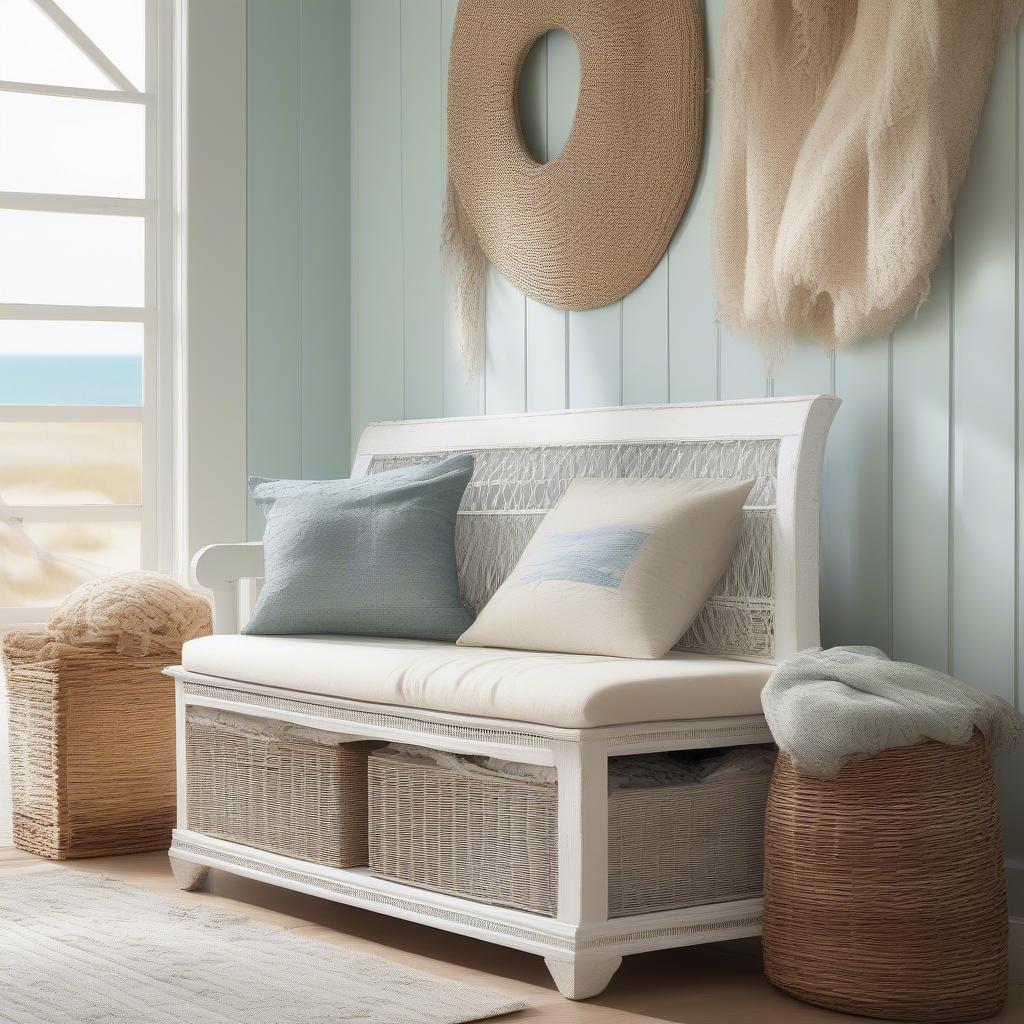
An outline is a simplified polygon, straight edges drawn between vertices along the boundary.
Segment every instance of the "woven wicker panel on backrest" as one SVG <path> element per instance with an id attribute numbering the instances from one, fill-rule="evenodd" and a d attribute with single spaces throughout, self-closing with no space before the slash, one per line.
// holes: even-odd
<path id="1" fill-rule="evenodd" d="M 544 516 L 559 500 L 575 477 L 754 477 L 756 481 L 744 512 L 740 538 L 730 566 L 697 618 L 676 646 L 678 650 L 769 658 L 774 655 L 773 532 L 779 441 L 775 439 L 611 443 L 474 449 L 475 469 L 460 509 L 456 540 L 460 581 L 464 602 L 478 612 L 509 574 Z M 455 451 L 372 456 L 367 472 L 373 473 L 441 459 Z"/>

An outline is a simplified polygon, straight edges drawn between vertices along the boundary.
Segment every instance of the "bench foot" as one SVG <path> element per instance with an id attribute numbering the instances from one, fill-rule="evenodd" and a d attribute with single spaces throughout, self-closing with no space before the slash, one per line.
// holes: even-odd
<path id="1" fill-rule="evenodd" d="M 622 956 L 606 956 L 585 955 L 570 959 L 563 960 L 550 957 L 545 957 L 545 963 L 560 993 L 565 997 L 572 1000 L 581 1000 L 596 996 L 603 992 L 622 962 Z"/>
<path id="2" fill-rule="evenodd" d="M 170 854 L 169 861 L 173 875 L 180 888 L 185 891 L 205 891 L 208 887 L 208 882 L 210 870 L 208 866 L 185 860 Z"/>

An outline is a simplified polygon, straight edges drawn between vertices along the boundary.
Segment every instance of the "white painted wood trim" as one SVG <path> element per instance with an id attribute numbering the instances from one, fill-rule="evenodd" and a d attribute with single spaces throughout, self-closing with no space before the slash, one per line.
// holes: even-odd
<path id="1" fill-rule="evenodd" d="M 53 608 L 48 606 L 22 606 L 24 607 L 5 609 L 0 626 L 0 637 L 10 630 L 32 627 L 44 628 L 47 621 L 52 613 Z"/>
<path id="2" fill-rule="evenodd" d="M 110 102 L 130 103 L 144 105 L 149 102 L 148 94 L 136 92 L 44 84 L 40 83 L 27 83 L 4 80 L 0 80 L 0 92 L 8 92 L 64 98 L 95 100 Z"/>
<path id="3" fill-rule="evenodd" d="M 561 995 L 568 999 L 579 1000 L 591 998 L 602 993 L 621 964 L 623 958 L 619 955 L 609 956 L 590 954 L 578 954 L 571 958 L 545 957 L 545 963 Z"/>
<path id="4" fill-rule="evenodd" d="M 44 320 L 106 322 L 129 322 L 144 323 L 147 311 L 142 307 L 84 306 L 80 305 L 0 303 L 0 320 Z"/>
<path id="5" fill-rule="evenodd" d="M 177 823 L 179 828 L 187 828 L 187 761 L 186 702 L 181 682 L 175 682 L 175 712 L 176 790 Z"/>
<path id="6" fill-rule="evenodd" d="M 582 741 L 557 743 L 554 748 L 558 785 L 558 920 L 575 925 L 606 921 L 608 916 L 608 758 L 606 742 L 585 737 Z"/>
<path id="7" fill-rule="evenodd" d="M 188 557 L 210 542 L 240 540 L 246 536 L 245 332 L 246 328 L 246 219 L 245 0 L 219 0 L 213 3 L 189 2 L 183 14 L 187 79 L 182 116 L 184 128 L 183 189 L 188 216 L 184 246 L 187 275 L 182 284 L 186 354 L 182 368 L 184 379 L 186 470 L 187 517 L 183 546 Z"/>
<path id="8" fill-rule="evenodd" d="M 372 875 L 368 869 L 338 869 L 290 858 L 178 828 L 174 831 L 170 855 L 181 861 L 207 866 L 350 905 L 545 956 L 567 959 L 591 953 L 609 957 L 759 934 L 763 902 L 759 898 L 610 920 L 599 929 L 587 929 L 547 917 L 467 900 L 398 883 Z"/>
<path id="9" fill-rule="evenodd" d="M 841 401 L 833 396 L 818 395 L 765 399 L 684 404 L 617 406 L 603 408 L 384 422 L 367 425 L 360 439 L 356 455 L 397 454 L 409 451 L 442 451 L 455 446 L 463 447 L 532 446 L 560 444 L 701 439 L 768 438 L 800 435 L 808 425 L 808 412 L 814 404 L 835 413 Z"/>
<path id="10" fill-rule="evenodd" d="M 236 544 L 214 544 L 201 548 L 194 556 L 191 566 L 191 574 L 195 583 L 211 591 L 213 598 L 213 632 L 220 635 L 237 633 L 241 627 L 240 616 L 240 585 L 243 581 L 260 578 L 263 574 L 263 547 L 261 542 L 244 542 Z"/>
<path id="11" fill-rule="evenodd" d="M 0 209 L 124 216 L 144 216 L 152 209 L 153 203 L 147 199 L 135 198 L 105 197 L 59 194 L 13 192 L 0 192 Z"/>
<path id="12" fill-rule="evenodd" d="M 74 522 L 141 522 L 143 518 L 143 510 L 141 505 L 72 505 L 26 506 L 11 505 L 4 508 L 4 518 L 8 521 L 12 519 L 28 522 L 47 523 Z"/>

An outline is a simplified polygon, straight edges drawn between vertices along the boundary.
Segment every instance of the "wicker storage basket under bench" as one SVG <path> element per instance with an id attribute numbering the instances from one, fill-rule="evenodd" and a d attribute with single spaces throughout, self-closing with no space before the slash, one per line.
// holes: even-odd
<path id="1" fill-rule="evenodd" d="M 186 743 L 188 828 L 211 836 L 332 867 L 361 867 L 367 865 L 367 753 L 379 743 L 343 743 L 337 734 L 221 711 L 191 707 L 186 720 Z"/>
<path id="2" fill-rule="evenodd" d="M 369 757 L 369 864 L 375 874 L 423 888 L 540 914 L 554 915 L 557 901 L 557 790 L 552 772 L 450 755 L 418 748 L 391 747 L 376 751 Z M 760 896 L 762 884 L 763 821 L 774 752 L 761 746 L 720 752 L 691 752 L 685 757 L 661 754 L 611 760 L 609 772 L 609 917 L 619 917 Z"/>

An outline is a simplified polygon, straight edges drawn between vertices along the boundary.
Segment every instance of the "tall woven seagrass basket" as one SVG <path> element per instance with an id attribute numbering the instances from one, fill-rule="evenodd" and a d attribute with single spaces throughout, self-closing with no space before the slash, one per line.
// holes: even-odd
<path id="1" fill-rule="evenodd" d="M 167 848 L 175 817 L 175 728 L 173 688 L 161 671 L 171 660 L 166 653 L 134 658 L 95 646 L 64 643 L 52 633 L 20 631 L 5 636 L 3 649 L 9 712 L 14 842 L 19 848 L 54 860 L 130 853 Z"/>
<path id="2" fill-rule="evenodd" d="M 1008 967 L 1007 904 L 993 770 L 988 748 L 978 733 L 964 747 L 925 742 L 849 763 L 834 781 L 801 775 L 784 754 L 779 756 L 770 790 L 766 820 L 763 941 L 766 973 L 773 984 L 804 1001 L 862 1015 L 904 1021 L 936 1022 L 976 1020 L 995 1014 L 1006 1000 Z"/>

